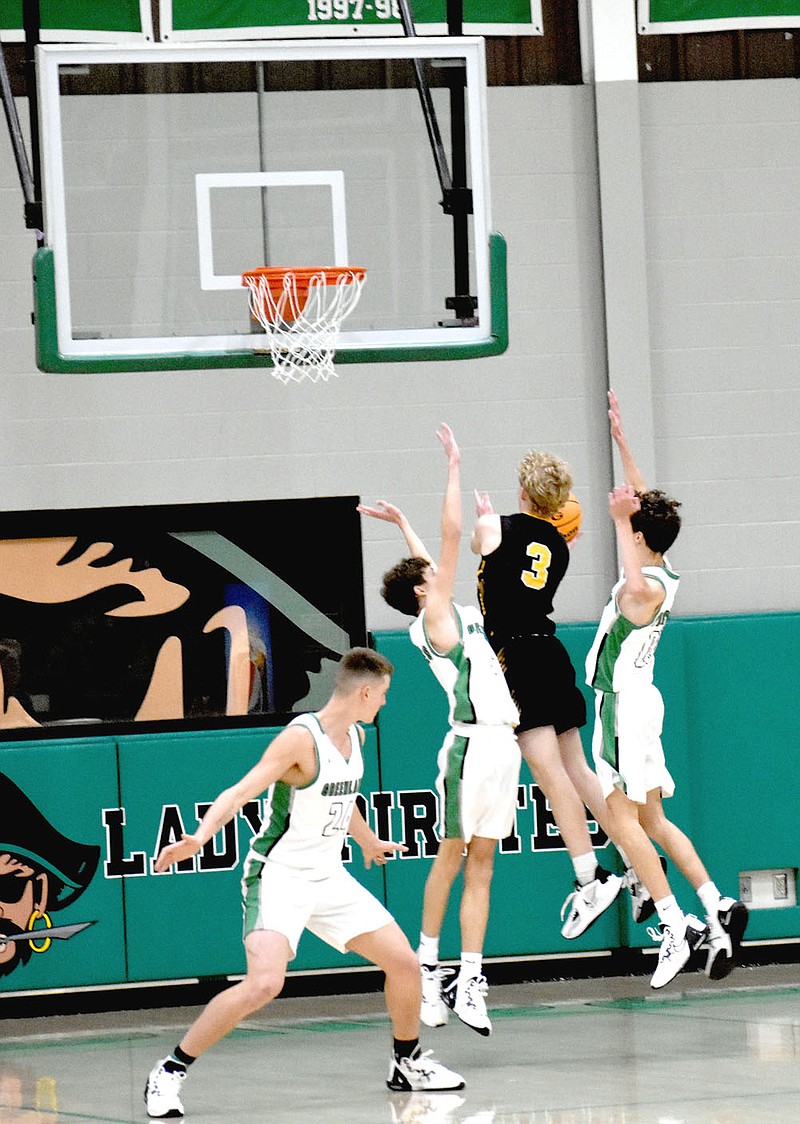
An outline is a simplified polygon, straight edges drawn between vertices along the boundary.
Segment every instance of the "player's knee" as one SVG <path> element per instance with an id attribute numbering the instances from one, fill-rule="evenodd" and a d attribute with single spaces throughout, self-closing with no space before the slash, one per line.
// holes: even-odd
<path id="1" fill-rule="evenodd" d="M 248 977 L 246 981 L 247 989 L 247 1001 L 251 1012 L 257 1011 L 277 997 L 282 989 L 284 981 L 283 975 L 272 973 L 265 973 L 255 976 Z"/>
<path id="2" fill-rule="evenodd" d="M 433 866 L 438 872 L 454 879 L 459 873 L 463 859 L 464 840 L 449 839 L 441 841 Z"/>
<path id="3" fill-rule="evenodd" d="M 407 942 L 395 949 L 391 959 L 390 966 L 387 970 L 387 974 L 391 973 L 395 978 L 404 980 L 411 984 L 416 985 L 420 972 L 418 955 Z"/>
<path id="4" fill-rule="evenodd" d="M 662 843 L 668 828 L 668 822 L 662 813 L 655 813 L 651 810 L 643 810 L 640 814 L 640 821 L 641 825 L 651 840 L 660 844 Z"/>
<path id="5" fill-rule="evenodd" d="M 495 850 L 470 848 L 464 869 L 464 885 L 487 885 L 491 883 L 493 875 Z"/>

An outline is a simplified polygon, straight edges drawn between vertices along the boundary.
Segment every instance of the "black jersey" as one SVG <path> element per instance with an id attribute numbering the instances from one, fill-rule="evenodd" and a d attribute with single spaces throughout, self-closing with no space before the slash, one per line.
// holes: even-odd
<path id="1" fill-rule="evenodd" d="M 484 616 L 487 635 L 496 651 L 502 648 L 512 637 L 555 633 L 555 623 L 550 619 L 555 593 L 569 565 L 569 548 L 558 530 L 548 521 L 523 513 L 500 517 L 501 542 L 495 551 L 482 557 L 478 573 L 478 596 Z"/>

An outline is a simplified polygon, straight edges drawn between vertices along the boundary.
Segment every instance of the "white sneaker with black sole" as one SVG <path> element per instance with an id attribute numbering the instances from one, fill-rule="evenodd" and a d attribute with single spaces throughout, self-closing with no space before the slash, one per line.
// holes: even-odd
<path id="1" fill-rule="evenodd" d="M 686 966 L 693 952 L 707 939 L 709 930 L 696 916 L 690 914 L 685 917 L 686 926 L 683 933 L 677 933 L 668 925 L 661 923 L 658 928 L 648 929 L 648 933 L 653 939 L 661 942 L 657 966 L 650 981 L 651 988 L 657 989 L 666 985 Z"/>
<path id="2" fill-rule="evenodd" d="M 623 877 L 609 872 L 598 866 L 594 880 L 583 886 L 576 881 L 573 892 L 568 895 L 562 907 L 561 914 L 562 925 L 561 934 L 567 940 L 575 939 L 587 930 L 615 900 L 623 886 Z"/>
<path id="3" fill-rule="evenodd" d="M 159 1061 L 149 1074 L 144 1091 L 144 1098 L 148 1115 L 153 1118 L 178 1118 L 184 1116 L 184 1108 L 180 1098 L 181 1087 L 186 1077 L 186 1069 L 166 1069 L 164 1065 L 169 1063 L 169 1058 Z"/>
<path id="4" fill-rule="evenodd" d="M 422 1052 L 418 1046 L 413 1056 L 399 1058 L 393 1054 L 390 1064 L 387 1085 L 389 1089 L 395 1092 L 420 1092 L 451 1091 L 463 1088 L 465 1083 L 463 1077 L 447 1068 L 431 1057 L 431 1051 Z"/>
<path id="5" fill-rule="evenodd" d="M 466 976 L 462 973 L 443 990 L 443 998 L 462 1022 L 483 1036 L 489 1036 L 493 1028 L 488 1015 L 485 998 L 488 992 L 488 985 L 485 975 Z"/>
<path id="6" fill-rule="evenodd" d="M 435 1028 L 445 1025 L 448 1021 L 448 1005 L 443 995 L 443 990 L 446 982 L 455 976 L 455 970 L 451 968 L 446 968 L 421 964 L 422 996 L 420 1015 L 421 1020 L 426 1027 Z"/>

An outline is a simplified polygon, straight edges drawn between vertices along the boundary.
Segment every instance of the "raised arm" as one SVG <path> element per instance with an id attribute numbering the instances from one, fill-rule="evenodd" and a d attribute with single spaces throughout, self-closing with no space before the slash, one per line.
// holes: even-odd
<path id="1" fill-rule="evenodd" d="M 616 396 L 613 390 L 609 390 L 608 395 L 609 408 L 608 413 L 610 421 L 611 435 L 619 453 L 623 469 L 625 483 L 631 486 L 638 492 L 643 492 L 647 490 L 647 486 L 631 452 L 622 425 L 620 407 Z"/>
<path id="2" fill-rule="evenodd" d="M 479 555 L 485 555 L 490 553 L 498 547 L 502 537 L 501 532 L 500 517 L 495 512 L 488 493 L 474 491 L 476 519 L 473 528 L 470 544 L 472 552 Z"/>
<path id="3" fill-rule="evenodd" d="M 617 602 L 620 610 L 626 619 L 637 625 L 647 624 L 652 620 L 665 595 L 664 586 L 643 574 L 637 551 L 636 543 L 630 517 L 640 509 L 640 501 L 632 486 L 626 484 L 615 489 L 609 496 L 609 510 L 614 523 L 620 558 L 624 574 L 624 582 L 617 594 Z"/>
<path id="4" fill-rule="evenodd" d="M 427 582 L 425 605 L 425 626 L 430 641 L 439 652 L 447 652 L 459 641 L 459 633 L 452 607 L 452 598 L 456 575 L 461 534 L 460 452 L 450 427 L 443 422 L 437 431 L 437 436 L 441 442 L 447 457 L 447 477 L 441 515 L 441 540 L 440 553 L 436 569 Z"/>
<path id="5" fill-rule="evenodd" d="M 308 764 L 304 759 L 313 754 L 313 738 L 308 730 L 298 726 L 285 728 L 270 744 L 259 761 L 241 780 L 218 795 L 202 819 L 196 831 L 163 848 L 154 864 L 156 872 L 164 872 L 172 865 L 198 853 L 213 836 L 232 819 L 247 802 L 264 792 L 271 784 L 296 770 L 300 774 L 295 780 L 302 782 L 304 769 Z"/>
<path id="6" fill-rule="evenodd" d="M 363 504 L 357 504 L 357 511 L 363 515 L 392 523 L 398 526 L 402 533 L 407 544 L 410 556 L 422 558 L 432 564 L 434 563 L 424 544 L 412 527 L 404 513 L 397 507 L 381 499 L 374 508 Z"/>

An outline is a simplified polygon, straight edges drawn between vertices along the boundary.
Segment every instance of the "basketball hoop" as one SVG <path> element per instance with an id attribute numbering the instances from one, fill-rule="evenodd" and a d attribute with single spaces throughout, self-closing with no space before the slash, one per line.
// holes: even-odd
<path id="1" fill-rule="evenodd" d="M 242 273 L 242 286 L 249 288 L 249 303 L 252 314 L 264 328 L 274 366 L 274 375 L 283 382 L 300 381 L 304 378 L 327 381 L 334 373 L 333 358 L 342 322 L 359 301 L 367 271 L 361 267 L 309 268 L 262 267 Z"/>

